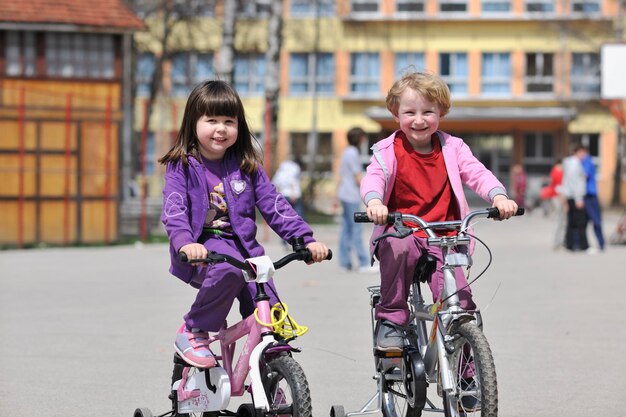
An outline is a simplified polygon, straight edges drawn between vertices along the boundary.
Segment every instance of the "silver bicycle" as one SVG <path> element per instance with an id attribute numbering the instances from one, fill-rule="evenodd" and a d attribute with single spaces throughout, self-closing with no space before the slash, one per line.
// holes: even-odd
<path id="1" fill-rule="evenodd" d="M 379 238 L 406 238 L 418 230 L 426 231 L 428 245 L 441 247 L 443 256 L 444 289 L 440 299 L 433 304 L 425 305 L 419 284 L 427 281 L 436 266 L 436 260 L 429 256 L 422 256 L 418 262 L 408 301 L 410 310 L 409 324 L 402 328 L 405 346 L 402 352 L 384 352 L 374 349 L 376 393 L 360 410 L 346 413 L 342 405 L 331 406 L 330 417 L 344 417 L 380 413 L 385 417 L 420 417 L 423 411 L 443 413 L 447 417 L 460 417 L 471 416 L 496 417 L 498 413 L 498 396 L 495 366 L 488 341 L 482 331 L 482 318 L 479 310 L 463 310 L 460 306 L 454 271 L 458 267 L 469 267 L 473 263 L 467 249 L 472 237 L 468 231 L 471 221 L 478 217 L 499 218 L 499 212 L 495 207 L 471 212 L 464 219 L 456 221 L 428 222 L 416 216 L 390 212 L 388 222 L 394 225 L 393 231 L 386 233 Z M 375 347 L 375 326 L 374 309 L 380 298 L 380 286 L 369 287 L 373 339 Z M 443 405 L 440 409 L 427 397 L 427 389 L 430 384 L 436 384 L 436 391 Z M 353 215 L 356 222 L 370 222 L 365 212 L 358 212 Z M 437 230 L 456 230 L 458 234 L 451 236 L 437 236 Z M 490 258 L 486 268 L 469 283 L 474 281 L 482 275 L 491 263 L 491 253 L 486 245 Z M 515 215 L 523 215 L 524 209 L 520 208 Z M 418 226 L 409 227 L 406 222 Z"/>

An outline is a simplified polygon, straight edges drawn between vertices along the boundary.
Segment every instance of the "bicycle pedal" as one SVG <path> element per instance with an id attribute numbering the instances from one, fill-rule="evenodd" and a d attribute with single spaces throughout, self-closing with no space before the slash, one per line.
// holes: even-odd
<path id="1" fill-rule="evenodd" d="M 398 358 L 403 356 L 403 351 L 396 351 L 398 350 L 390 351 L 384 351 L 376 349 L 374 349 L 374 355 L 375 357 L 384 358 Z"/>

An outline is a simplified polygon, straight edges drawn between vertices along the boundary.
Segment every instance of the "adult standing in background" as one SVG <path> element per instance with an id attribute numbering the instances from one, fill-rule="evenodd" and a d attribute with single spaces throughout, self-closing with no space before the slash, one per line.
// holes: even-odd
<path id="1" fill-rule="evenodd" d="M 584 199 L 585 210 L 589 220 L 592 222 L 594 231 L 600 251 L 604 251 L 605 246 L 605 242 L 602 229 L 601 209 L 597 193 L 597 184 L 595 174 L 596 168 L 590 155 L 587 148 L 583 148 L 585 154 L 582 160 L 582 164 L 586 175 L 586 193 Z"/>
<path id="2" fill-rule="evenodd" d="M 586 175 L 583 166 L 582 161 L 587 152 L 583 146 L 579 145 L 575 147 L 572 155 L 564 159 L 563 164 L 563 175 L 562 190 L 567 202 L 568 209 L 566 234 L 565 239 L 565 247 L 571 251 L 585 251 L 589 248 L 586 234 L 587 216 L 585 209 L 584 201 L 586 193 Z"/>
<path id="3" fill-rule="evenodd" d="M 339 245 L 339 261 L 342 269 L 349 271 L 353 269 L 352 255 L 354 250 L 357 256 L 359 272 L 377 272 L 376 268 L 371 268 L 370 258 L 362 239 L 362 225 L 353 221 L 353 213 L 361 209 L 360 184 L 363 173 L 363 169 L 360 157 L 359 146 L 368 139 L 366 133 L 361 127 L 354 127 L 347 132 L 348 146 L 343 153 L 340 162 L 338 195 L 342 208 L 342 221 Z"/>

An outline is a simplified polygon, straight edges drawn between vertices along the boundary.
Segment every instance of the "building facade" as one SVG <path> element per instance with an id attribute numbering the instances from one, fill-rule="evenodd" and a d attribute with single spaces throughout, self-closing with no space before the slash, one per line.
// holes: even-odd
<path id="1" fill-rule="evenodd" d="M 291 155 L 303 158 L 317 183 L 315 203 L 320 210 L 331 210 L 338 159 L 346 144 L 345 133 L 353 126 L 362 126 L 370 135 L 370 145 L 397 128 L 384 105 L 384 97 L 395 79 L 408 69 L 427 70 L 440 74 L 451 88 L 453 103 L 450 114 L 444 118 L 440 128 L 466 140 L 478 158 L 507 185 L 512 164 L 521 163 L 529 174 L 529 197 L 536 195 L 554 163 L 568 154 L 573 142 L 587 145 L 597 165 L 600 200 L 605 206 L 616 200 L 626 203 L 626 181 L 619 171 L 624 163 L 619 125 L 600 97 L 600 51 L 603 44 L 624 38 L 618 30 L 624 19 L 617 0 L 284 0 L 278 131 L 278 160 Z M 188 44 L 170 57 L 164 73 L 165 90 L 149 125 L 148 181 L 151 195 L 159 196 L 163 167 L 156 166 L 156 159 L 167 151 L 180 121 L 186 97 L 193 83 L 214 76 L 213 64 L 219 55 L 222 4 L 219 0 L 207 13 L 202 24 L 210 35 Z M 266 21 L 269 1 L 252 1 L 239 13 L 235 33 L 235 64 L 234 84 L 245 102 L 249 122 L 262 140 L 263 132 L 265 52 L 268 37 Z M 156 52 L 144 49 L 138 58 L 136 109 L 141 109 L 142 96 Z M 136 135 L 141 124 L 141 114 L 137 114 Z M 364 164 L 368 159 L 368 148 L 363 148 Z"/>
<path id="2" fill-rule="evenodd" d="M 109 243 L 118 239 L 119 218 L 124 160 L 131 155 L 123 150 L 130 147 L 132 32 L 144 29 L 144 24 L 119 0 L 102 0 L 98 2 L 68 1 L 61 3 L 42 0 L 27 0 L 20 2 L 0 1 L 0 166 L 0 245 L 21 247 L 39 244 Z"/>

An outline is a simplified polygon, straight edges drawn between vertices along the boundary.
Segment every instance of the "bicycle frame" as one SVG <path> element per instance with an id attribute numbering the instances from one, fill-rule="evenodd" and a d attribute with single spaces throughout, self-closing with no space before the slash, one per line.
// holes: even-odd
<path id="1" fill-rule="evenodd" d="M 265 407 L 269 412 L 269 406 L 262 386 L 259 367 L 260 358 L 266 347 L 275 341 L 272 329 L 258 323 L 254 314 L 229 327 L 224 326 L 218 333 L 209 338 L 209 344 L 219 340 L 221 355 L 216 358 L 222 360 L 222 364 L 231 381 L 231 391 L 233 396 L 242 396 L 246 391 L 244 383 L 249 373 L 251 377 L 251 387 L 257 407 Z M 261 300 L 256 303 L 259 319 L 265 323 L 271 322 L 269 300 Z M 236 342 L 245 336 L 248 336 L 233 369 L 233 363 L 235 352 Z"/>

